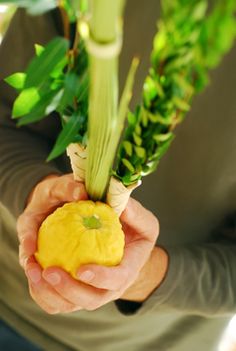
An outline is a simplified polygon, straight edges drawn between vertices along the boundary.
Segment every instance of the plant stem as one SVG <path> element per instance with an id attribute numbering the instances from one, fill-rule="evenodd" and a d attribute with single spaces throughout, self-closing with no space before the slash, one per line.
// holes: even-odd
<path id="1" fill-rule="evenodd" d="M 102 200 L 105 195 L 116 150 L 114 146 L 114 136 L 117 130 L 118 124 L 118 54 L 110 57 L 99 57 L 96 53 L 89 51 L 90 80 L 89 107 L 88 138 L 88 158 L 86 170 L 86 188 L 89 195 L 93 200 Z M 120 34 L 121 30 L 120 23 L 124 0 L 91 0 L 91 19 L 89 23 L 90 29 L 90 36 L 94 43 L 103 45 L 115 43 Z"/>
<path id="2" fill-rule="evenodd" d="M 64 8 L 61 4 L 61 1 L 59 0 L 59 4 L 58 5 L 62 20 L 63 24 L 64 34 L 65 39 L 71 40 L 70 39 L 70 25 L 69 21 L 68 16 Z"/>

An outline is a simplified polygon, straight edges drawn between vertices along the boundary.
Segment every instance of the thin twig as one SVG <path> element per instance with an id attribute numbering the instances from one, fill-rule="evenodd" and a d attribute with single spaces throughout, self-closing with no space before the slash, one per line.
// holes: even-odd
<path id="1" fill-rule="evenodd" d="M 58 3 L 58 5 L 60 12 L 63 24 L 64 33 L 64 37 L 69 40 L 70 40 L 70 25 L 67 13 L 63 6 L 62 5 L 62 1 L 59 0 Z"/>

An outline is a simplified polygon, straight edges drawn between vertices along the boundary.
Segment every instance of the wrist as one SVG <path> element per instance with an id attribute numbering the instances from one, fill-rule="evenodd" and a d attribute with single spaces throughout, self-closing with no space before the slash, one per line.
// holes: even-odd
<path id="1" fill-rule="evenodd" d="M 137 279 L 124 293 L 121 298 L 122 299 L 131 301 L 142 302 L 144 301 L 160 286 L 166 275 L 168 267 L 168 254 L 163 248 L 159 247 L 154 247 L 149 259 L 142 269 Z"/>

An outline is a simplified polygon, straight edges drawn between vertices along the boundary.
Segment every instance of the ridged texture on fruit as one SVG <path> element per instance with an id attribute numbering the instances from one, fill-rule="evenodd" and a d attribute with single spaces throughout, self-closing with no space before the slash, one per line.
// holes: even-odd
<path id="1" fill-rule="evenodd" d="M 105 204 L 100 202 L 84 201 L 80 201 L 75 203 L 68 203 L 59 208 L 45 219 L 40 228 L 38 236 L 38 249 L 35 255 L 37 260 L 43 268 L 53 266 L 57 266 L 62 268 L 75 277 L 77 270 L 81 265 L 86 264 L 93 263 L 101 265 L 112 266 L 119 264 L 123 256 L 124 246 L 124 235 L 121 224 L 117 215 L 112 208 Z M 95 215 L 100 221 L 102 226 L 98 229 L 88 229 L 84 224 L 84 218 L 90 217 Z"/>

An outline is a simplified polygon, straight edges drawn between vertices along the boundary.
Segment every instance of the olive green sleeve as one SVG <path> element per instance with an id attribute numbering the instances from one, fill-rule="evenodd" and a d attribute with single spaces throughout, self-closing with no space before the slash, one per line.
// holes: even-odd
<path id="1" fill-rule="evenodd" d="M 191 315 L 212 316 L 222 316 L 235 314 L 236 310 L 236 271 L 235 267 L 236 263 L 236 213 L 230 213 L 214 231 L 213 241 L 207 243 L 187 245 L 163 245 L 169 257 L 169 263 L 167 273 L 162 283 L 143 304 L 129 303 L 126 301 L 118 301 L 118 306 L 121 311 L 126 314 L 130 314 L 134 313 L 143 314 L 151 310 L 168 312 L 175 311 L 182 313 Z"/>
<path id="2" fill-rule="evenodd" d="M 149 308 L 164 309 L 167 311 L 173 310 L 186 313 L 205 316 L 226 315 L 235 314 L 236 310 L 236 272 L 235 268 L 236 258 L 236 245 L 227 245 L 223 244 L 212 244 L 170 247 L 166 248 L 169 255 L 169 267 L 165 279 L 161 285 L 149 298 L 143 305 L 143 310 L 149 310 Z"/>

